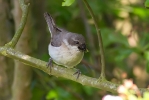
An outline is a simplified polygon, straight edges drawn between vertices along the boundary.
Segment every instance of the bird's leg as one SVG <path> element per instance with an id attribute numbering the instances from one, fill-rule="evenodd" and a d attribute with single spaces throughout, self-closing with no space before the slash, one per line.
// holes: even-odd
<path id="1" fill-rule="evenodd" d="M 81 71 L 79 69 L 72 75 L 76 75 L 77 74 L 76 80 L 77 79 L 78 79 L 81 74 Z"/>
<path id="2" fill-rule="evenodd" d="M 47 68 L 50 67 L 50 74 L 53 66 L 53 62 L 52 58 L 49 58 L 49 62 L 47 64 Z"/>

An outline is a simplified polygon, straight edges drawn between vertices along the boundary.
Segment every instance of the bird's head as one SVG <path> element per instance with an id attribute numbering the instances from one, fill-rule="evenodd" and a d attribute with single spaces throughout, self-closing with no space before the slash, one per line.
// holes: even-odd
<path id="1" fill-rule="evenodd" d="M 68 40 L 69 45 L 77 47 L 80 51 L 85 52 L 89 51 L 87 50 L 84 36 L 80 34 L 71 33 L 70 35 L 69 32 L 67 36 L 69 37 L 67 38 Z"/>

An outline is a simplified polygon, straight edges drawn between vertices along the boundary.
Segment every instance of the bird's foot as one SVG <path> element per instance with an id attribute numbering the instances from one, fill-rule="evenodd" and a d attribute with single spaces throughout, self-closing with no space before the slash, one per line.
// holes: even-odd
<path id="1" fill-rule="evenodd" d="M 53 62 L 52 58 L 49 58 L 49 62 L 47 64 L 47 68 L 50 67 L 50 74 L 53 66 Z"/>
<path id="2" fill-rule="evenodd" d="M 76 80 L 77 79 L 78 79 L 81 74 L 81 71 L 79 69 L 72 75 L 76 75 L 77 74 Z"/>

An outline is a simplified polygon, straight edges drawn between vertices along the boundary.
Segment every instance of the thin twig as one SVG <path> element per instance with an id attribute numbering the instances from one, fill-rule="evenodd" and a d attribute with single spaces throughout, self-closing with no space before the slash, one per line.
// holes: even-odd
<path id="1" fill-rule="evenodd" d="M 85 32 L 86 30 L 87 37 L 90 41 L 89 48 L 90 46 L 92 53 L 93 51 L 92 55 L 94 55 L 93 58 L 95 55 L 95 51 L 94 53 L 95 49 L 95 46 L 93 38 L 93 35 L 91 33 L 91 29 L 88 23 L 87 24 L 87 19 L 86 15 L 85 10 L 82 4 L 84 3 L 80 0 L 78 0 L 78 5 L 80 9 L 80 15 L 83 21 L 85 28 Z"/>
<path id="2" fill-rule="evenodd" d="M 22 10 L 22 16 L 20 24 L 14 36 L 10 42 L 5 45 L 5 46 L 9 46 L 13 48 L 14 48 L 18 41 L 21 35 L 26 23 L 27 17 L 29 11 L 29 7 L 30 3 L 26 4 L 25 4 L 24 0 L 19 0 L 20 6 Z"/>
<path id="3" fill-rule="evenodd" d="M 96 29 L 98 37 L 99 46 L 100 48 L 101 62 L 101 68 L 102 66 L 101 73 L 100 79 L 101 77 L 101 79 L 105 79 L 105 64 L 104 51 L 102 40 L 101 34 L 97 21 L 93 12 L 90 6 L 86 0 L 83 0 L 87 8 L 90 13 L 91 17 L 92 16 Z"/>
<path id="4" fill-rule="evenodd" d="M 87 24 L 87 18 L 84 7 L 83 2 L 80 0 L 76 0 L 78 1 L 78 5 L 80 10 L 80 15 L 82 19 L 84 24 L 87 37 L 89 40 L 89 44 L 88 45 L 90 49 L 89 51 L 92 51 L 91 56 L 93 62 L 94 60 L 94 65 L 98 67 L 96 67 L 96 69 L 99 69 L 95 71 L 98 71 L 101 69 L 97 66 L 100 64 L 99 63 L 96 57 L 97 57 L 96 53 L 95 50 L 96 52 L 95 44 L 92 33 L 91 32 L 91 27 L 90 27 L 88 22 Z"/>

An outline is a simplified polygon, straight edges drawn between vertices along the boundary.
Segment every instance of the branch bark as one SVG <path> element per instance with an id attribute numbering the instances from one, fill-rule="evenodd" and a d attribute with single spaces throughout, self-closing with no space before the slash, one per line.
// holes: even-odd
<path id="1" fill-rule="evenodd" d="M 50 74 L 50 70 L 46 67 L 48 66 L 46 66 L 47 62 L 40 60 L 24 54 L 12 48 L 6 47 L 6 46 L 4 47 L 0 47 L 0 54 L 2 54 L 3 55 L 11 58 L 14 59 L 21 61 L 23 63 L 33 67 L 41 70 L 50 75 L 53 75 L 57 77 L 62 77 L 67 79 L 72 80 L 79 83 L 83 85 L 85 85 L 100 89 L 108 91 L 115 93 L 117 92 L 117 89 L 119 85 L 117 84 L 112 83 L 108 81 L 103 80 L 99 81 L 99 79 L 95 78 L 93 78 L 83 75 L 80 76 L 79 79 L 76 80 L 76 76 L 74 75 L 73 75 L 76 71 L 76 69 L 72 69 L 61 67 L 57 65 L 53 65 L 51 73 Z M 149 91 L 148 89 L 140 88 L 141 93 L 146 92 L 144 91 Z"/>
<path id="2" fill-rule="evenodd" d="M 18 41 L 21 35 L 26 23 L 27 17 L 29 10 L 29 5 L 30 5 L 28 2 L 27 6 L 24 1 L 25 0 L 19 0 L 20 6 L 22 10 L 22 16 L 21 21 L 19 27 L 16 32 L 14 36 L 10 42 L 5 45 L 13 48 L 14 48 Z"/>

